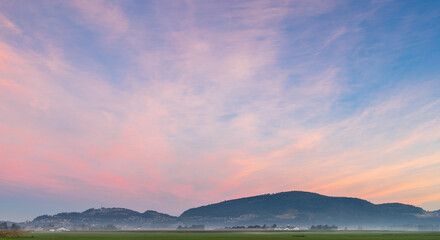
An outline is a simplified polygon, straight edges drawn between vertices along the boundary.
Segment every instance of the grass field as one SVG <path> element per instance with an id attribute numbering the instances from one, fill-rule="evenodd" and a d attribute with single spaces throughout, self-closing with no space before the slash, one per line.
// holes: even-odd
<path id="1" fill-rule="evenodd" d="M 228 239 L 253 240 L 271 239 L 276 240 L 293 239 L 322 240 L 346 240 L 350 239 L 357 240 L 365 240 L 369 239 L 376 240 L 386 240 L 390 239 L 401 240 L 433 240 L 440 239 L 440 232 L 413 232 L 409 233 L 397 232 L 175 232 L 172 231 L 168 232 L 75 232 L 53 233 L 30 233 L 20 236 L 19 239 L 59 240 L 138 240 L 142 239 L 173 240 L 200 240 L 204 239 L 211 240 L 224 240 Z"/>

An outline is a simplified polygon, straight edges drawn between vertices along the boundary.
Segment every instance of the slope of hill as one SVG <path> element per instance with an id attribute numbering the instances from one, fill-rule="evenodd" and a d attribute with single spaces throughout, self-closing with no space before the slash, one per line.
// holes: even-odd
<path id="1" fill-rule="evenodd" d="M 343 197 L 330 197 L 314 193 L 297 191 L 293 191 L 274 194 L 269 194 L 231 200 L 205 206 L 190 209 L 186 211 L 180 216 L 180 220 L 187 223 L 198 223 L 219 224 L 224 223 L 228 225 L 257 223 L 260 224 L 283 223 L 298 224 L 350 224 L 354 225 L 361 224 L 404 224 L 418 222 L 423 222 L 424 218 L 418 217 L 427 214 L 423 209 L 414 206 L 397 203 L 381 204 L 376 205 L 363 199 Z"/>
<path id="2" fill-rule="evenodd" d="M 32 221 L 27 223 L 26 224 L 28 228 L 41 228 L 46 229 L 51 228 L 64 227 L 68 226 L 71 229 L 101 229 L 112 228 L 116 226 L 124 227 L 125 229 L 130 228 L 154 228 L 159 227 L 164 228 L 177 223 L 177 217 L 172 216 L 154 211 L 148 211 L 141 213 L 131 210 L 123 208 L 104 208 L 96 209 L 92 208 L 80 213 L 78 212 L 61 213 L 51 216 L 47 215 L 39 216 Z"/>
<path id="3" fill-rule="evenodd" d="M 220 227 L 241 225 L 266 224 L 286 224 L 304 226 L 309 226 L 313 224 L 335 224 L 345 226 L 402 226 L 408 224 L 415 226 L 419 225 L 440 224 L 440 211 L 426 211 L 419 207 L 398 203 L 374 204 L 368 201 L 356 198 L 342 197 L 331 197 L 309 192 L 292 191 L 273 194 L 268 194 L 231 200 L 190 209 L 186 211 L 180 216 L 176 217 L 153 211 L 147 211 L 143 213 L 123 208 L 111 208 L 89 209 L 83 212 L 62 213 L 51 216 L 46 215 L 40 216 L 29 222 L 23 223 L 28 229 L 51 229 L 59 227 L 67 227 L 80 230 L 85 229 L 102 230 L 108 228 L 117 227 L 123 229 L 152 229 L 156 228 L 167 229 L 174 229 L 180 224 L 184 225 L 201 224 Z"/>

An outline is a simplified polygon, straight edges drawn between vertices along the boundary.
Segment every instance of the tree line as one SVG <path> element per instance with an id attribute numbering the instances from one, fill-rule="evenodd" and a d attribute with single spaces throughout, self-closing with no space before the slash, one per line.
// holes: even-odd
<path id="1" fill-rule="evenodd" d="M 326 225 L 316 225 L 318 226 L 312 225 L 310 229 L 311 230 L 336 230 L 339 228 L 335 225 L 330 225 L 332 226 Z"/>
<path id="2" fill-rule="evenodd" d="M 7 223 L 8 222 L 1 222 L 0 225 L 0 230 L 5 230 L 18 231 L 22 228 L 20 226 L 14 223 L 9 227 Z"/>

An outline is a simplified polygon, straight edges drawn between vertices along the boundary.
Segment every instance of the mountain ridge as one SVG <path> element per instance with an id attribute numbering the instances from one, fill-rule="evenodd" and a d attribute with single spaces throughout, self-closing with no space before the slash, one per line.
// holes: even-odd
<path id="1" fill-rule="evenodd" d="M 419 207 L 407 204 L 397 203 L 393 203 L 375 204 L 359 198 L 345 197 L 332 197 L 310 192 L 298 191 L 290 191 L 273 194 L 266 194 L 230 200 L 189 209 L 182 213 L 179 218 L 184 222 L 191 223 L 205 223 L 214 224 L 226 223 L 227 225 L 243 223 L 250 224 L 262 223 L 270 221 L 277 223 L 315 224 L 322 223 L 352 224 L 385 223 L 407 223 L 422 222 L 419 216 L 425 216 L 428 212 Z"/>
<path id="2" fill-rule="evenodd" d="M 323 224 L 357 225 L 380 224 L 424 224 L 428 222 L 440 223 L 440 210 L 434 211 L 428 211 L 412 205 L 400 203 L 387 203 L 375 204 L 363 199 L 350 197 L 333 197 L 311 192 L 297 191 L 288 191 L 272 194 L 265 194 L 228 200 L 188 209 L 179 216 L 174 216 L 152 210 L 148 210 L 142 213 L 125 208 L 91 208 L 81 212 L 65 212 L 53 215 L 45 215 L 39 216 L 25 224 L 29 228 L 46 228 L 55 226 L 68 225 L 75 230 L 86 224 L 92 227 L 115 225 L 125 228 L 174 228 L 179 224 L 205 224 L 209 226 L 228 226 L 252 224 L 289 224 L 300 225 Z"/>

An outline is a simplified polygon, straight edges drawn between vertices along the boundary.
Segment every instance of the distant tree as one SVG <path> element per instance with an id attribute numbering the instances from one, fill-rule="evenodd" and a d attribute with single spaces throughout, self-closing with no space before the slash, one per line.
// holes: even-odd
<path id="1" fill-rule="evenodd" d="M 257 225 L 250 225 L 246 228 L 253 229 L 258 229 L 262 227 L 258 225 Z"/>
<path id="2" fill-rule="evenodd" d="M 330 226 L 326 224 L 327 225 L 316 225 L 318 226 L 312 225 L 310 229 L 313 230 L 336 230 L 339 228 L 335 225 Z"/>
<path id="3" fill-rule="evenodd" d="M 8 226 L 6 222 L 1 222 L 0 225 L 0 230 L 8 230 Z"/>
<path id="4" fill-rule="evenodd" d="M 272 228 L 276 228 L 277 226 L 277 224 L 274 224 L 270 227 Z"/>
<path id="5" fill-rule="evenodd" d="M 229 228 L 233 229 L 243 229 L 247 227 L 244 226 L 234 226 Z"/>
<path id="6" fill-rule="evenodd" d="M 22 228 L 18 225 L 14 223 L 12 224 L 10 229 L 14 231 L 17 231 L 21 229 Z"/>

